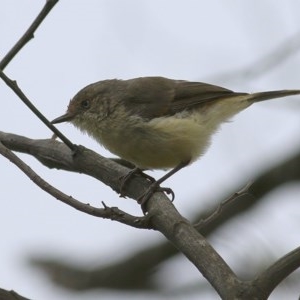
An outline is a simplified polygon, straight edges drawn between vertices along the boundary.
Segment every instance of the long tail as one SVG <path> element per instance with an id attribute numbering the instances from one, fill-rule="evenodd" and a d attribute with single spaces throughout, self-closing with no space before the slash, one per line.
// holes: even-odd
<path id="1" fill-rule="evenodd" d="M 251 102 L 257 102 L 271 99 L 278 98 L 295 95 L 300 94 L 300 90 L 277 90 L 279 91 L 274 91 L 262 92 L 250 94 L 248 100 Z"/>

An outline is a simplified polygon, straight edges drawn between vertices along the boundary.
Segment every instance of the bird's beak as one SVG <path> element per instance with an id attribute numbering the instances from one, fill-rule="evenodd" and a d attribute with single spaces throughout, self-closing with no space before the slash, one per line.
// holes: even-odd
<path id="1" fill-rule="evenodd" d="M 75 116 L 71 114 L 67 112 L 67 113 L 51 121 L 52 124 L 55 124 L 64 122 L 72 120 L 74 117 Z"/>

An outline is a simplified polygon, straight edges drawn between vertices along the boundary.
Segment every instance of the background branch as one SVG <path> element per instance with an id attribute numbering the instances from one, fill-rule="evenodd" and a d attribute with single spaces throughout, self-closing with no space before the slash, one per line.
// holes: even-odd
<path id="1" fill-rule="evenodd" d="M 28 298 L 26 298 L 20 295 L 14 291 L 10 290 L 12 291 L 5 290 L 1 288 L 0 289 L 0 299 L 3 300 L 31 300 Z"/>
<path id="2" fill-rule="evenodd" d="M 244 67 L 234 71 L 231 70 L 217 75 L 212 76 L 214 81 L 223 81 L 225 80 L 231 82 L 243 80 L 248 80 L 256 78 L 256 79 L 260 76 L 265 76 L 267 72 L 277 67 L 293 56 L 297 54 L 300 50 L 300 30 L 294 35 L 279 43 L 277 47 L 271 50 L 266 54 L 262 56 L 255 61 L 248 65 Z"/>

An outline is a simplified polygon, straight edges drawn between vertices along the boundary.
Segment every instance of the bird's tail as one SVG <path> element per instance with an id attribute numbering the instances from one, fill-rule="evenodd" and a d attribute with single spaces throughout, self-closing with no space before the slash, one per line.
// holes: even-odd
<path id="1" fill-rule="evenodd" d="M 276 90 L 278 91 L 274 91 L 262 92 L 250 94 L 248 100 L 251 102 L 258 102 L 276 98 L 278 98 L 295 95 L 300 94 L 300 90 Z"/>

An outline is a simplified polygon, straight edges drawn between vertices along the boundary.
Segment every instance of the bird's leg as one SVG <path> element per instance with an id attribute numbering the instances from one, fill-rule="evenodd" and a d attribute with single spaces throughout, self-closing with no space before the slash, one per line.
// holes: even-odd
<path id="1" fill-rule="evenodd" d="M 164 187 L 160 187 L 160 184 L 169 178 L 177 172 L 188 165 L 190 162 L 190 160 L 179 163 L 179 164 L 175 167 L 168 172 L 158 180 L 153 182 L 143 195 L 138 198 L 138 202 L 141 206 L 142 209 L 145 215 L 146 211 L 146 206 L 147 202 L 155 192 L 164 192 L 168 194 L 171 194 L 172 198 L 171 201 L 173 201 L 175 197 L 175 195 L 172 189 L 170 188 Z"/>
<path id="2" fill-rule="evenodd" d="M 143 172 L 143 170 L 137 167 L 135 167 L 126 174 L 126 175 L 121 177 L 120 180 L 121 181 L 120 186 L 120 197 L 124 197 L 124 187 L 127 182 L 134 176 L 136 175 L 140 175 L 147 179 L 151 182 L 153 183 L 156 182 L 154 178 L 147 174 Z"/>

